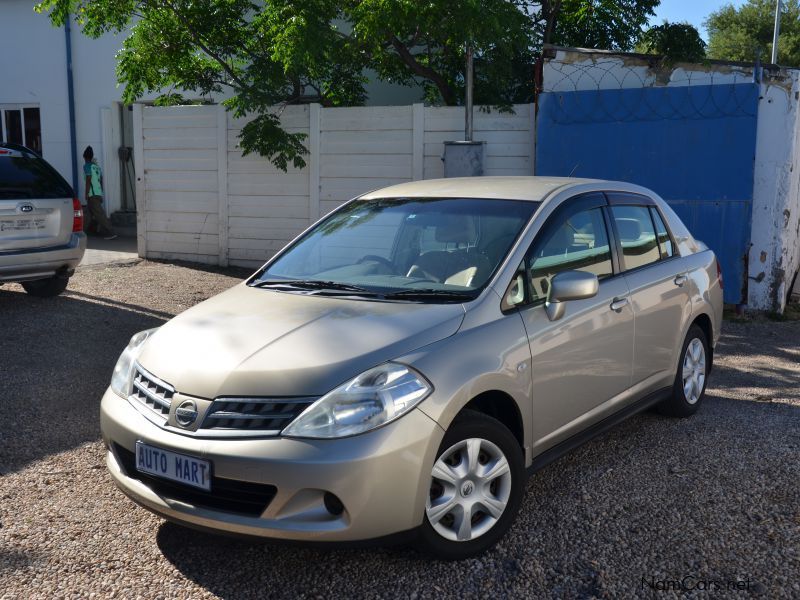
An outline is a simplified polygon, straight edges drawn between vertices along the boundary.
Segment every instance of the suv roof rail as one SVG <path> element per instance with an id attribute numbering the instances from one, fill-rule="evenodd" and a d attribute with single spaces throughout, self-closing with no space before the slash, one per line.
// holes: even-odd
<path id="1" fill-rule="evenodd" d="M 0 142 L 0 148 L 5 148 L 11 150 L 15 150 L 20 152 L 24 152 L 33 156 L 41 158 L 41 155 L 35 151 L 21 144 L 14 143 L 10 142 Z"/>

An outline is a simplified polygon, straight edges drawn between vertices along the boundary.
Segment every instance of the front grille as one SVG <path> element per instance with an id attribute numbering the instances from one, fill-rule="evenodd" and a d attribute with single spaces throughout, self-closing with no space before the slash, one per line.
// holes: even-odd
<path id="1" fill-rule="evenodd" d="M 174 388 L 149 373 L 137 364 L 135 367 L 135 371 L 131 393 L 129 398 L 151 409 L 156 413 L 165 417 L 169 414 L 172 398 L 175 392 Z"/>
<path id="2" fill-rule="evenodd" d="M 316 400 L 316 398 L 275 398 L 271 399 L 257 398 L 219 398 L 214 401 L 209 410 L 201 427 L 202 430 L 213 429 L 218 430 L 223 429 L 253 431 L 268 431 L 279 432 Z"/>
<path id="3" fill-rule="evenodd" d="M 115 443 L 114 451 L 126 476 L 140 481 L 160 496 L 189 504 L 193 506 L 242 515 L 257 517 L 263 513 L 276 494 L 277 488 L 272 485 L 247 482 L 211 476 L 211 493 L 202 490 L 140 472 L 135 467 L 135 454 Z"/>

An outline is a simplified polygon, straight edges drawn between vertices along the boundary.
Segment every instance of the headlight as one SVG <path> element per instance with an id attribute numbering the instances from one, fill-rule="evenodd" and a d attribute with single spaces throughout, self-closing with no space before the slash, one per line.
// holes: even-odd
<path id="1" fill-rule="evenodd" d="M 122 353 L 114 369 L 111 380 L 111 388 L 115 393 L 124 398 L 128 397 L 130 392 L 133 368 L 135 361 L 139 355 L 144 343 L 157 329 L 150 329 L 135 334 L 131 339 L 128 345 Z"/>
<path id="2" fill-rule="evenodd" d="M 311 405 L 283 430 L 282 434 L 291 437 L 318 438 L 336 438 L 360 434 L 386 424 L 406 413 L 431 393 L 433 388 L 419 373 L 407 366 L 395 363 L 387 363 L 365 372 L 330 392 Z"/>

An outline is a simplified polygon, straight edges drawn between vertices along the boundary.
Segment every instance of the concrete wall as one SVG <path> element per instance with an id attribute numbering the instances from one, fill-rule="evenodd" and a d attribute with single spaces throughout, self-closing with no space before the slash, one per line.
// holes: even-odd
<path id="1" fill-rule="evenodd" d="M 800 90 L 800 71 L 793 70 L 763 79 L 758 121 L 750 253 L 749 258 L 749 307 L 782 311 L 794 277 L 800 267 L 800 115 L 798 111 L 798 94 Z"/>
<path id="2" fill-rule="evenodd" d="M 743 148 L 744 152 L 753 152 L 753 171 L 752 212 L 747 277 L 747 302 L 749 308 L 782 311 L 793 278 L 800 268 L 800 142 L 800 116 L 798 112 L 798 95 L 800 91 L 800 70 L 784 69 L 755 73 L 753 65 L 727 64 L 690 65 L 682 64 L 670 66 L 659 65 L 654 58 L 605 52 L 553 48 L 543 66 L 543 92 L 562 92 L 623 89 L 644 87 L 737 84 L 759 80 L 756 145 L 754 149 Z"/>
<path id="3" fill-rule="evenodd" d="M 401 107 L 322 108 L 317 104 L 287 107 L 281 114 L 281 122 L 289 131 L 307 134 L 307 167 L 283 172 L 258 155 L 243 156 L 238 147 L 238 134 L 245 121 L 230 117 L 221 106 L 154 107 L 137 104 L 134 108 L 135 161 L 146 168 L 137 177 L 139 253 L 144 257 L 257 267 L 316 220 L 354 196 L 395 183 L 442 176 L 443 141 L 463 138 L 463 108 L 427 108 L 420 104 Z M 487 141 L 486 175 L 531 175 L 533 166 L 533 106 L 518 105 L 513 114 L 475 110 L 475 140 Z"/>

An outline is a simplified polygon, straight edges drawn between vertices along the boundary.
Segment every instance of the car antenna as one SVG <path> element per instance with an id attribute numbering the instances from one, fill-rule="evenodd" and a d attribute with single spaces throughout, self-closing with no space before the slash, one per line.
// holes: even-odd
<path id="1" fill-rule="evenodd" d="M 580 165 L 580 161 L 579 163 L 576 163 L 569 175 L 571 178 Z"/>

